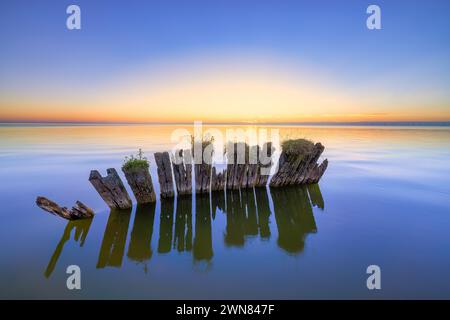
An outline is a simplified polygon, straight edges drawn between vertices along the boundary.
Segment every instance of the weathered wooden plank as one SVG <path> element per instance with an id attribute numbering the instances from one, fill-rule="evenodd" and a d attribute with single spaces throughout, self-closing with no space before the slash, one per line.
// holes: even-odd
<path id="1" fill-rule="evenodd" d="M 172 166 L 174 173 L 174 177 L 178 195 L 187 195 L 192 194 L 192 158 L 190 150 L 177 150 L 175 155 L 172 159 Z"/>
<path id="2" fill-rule="evenodd" d="M 273 164 L 271 158 L 275 150 L 271 142 L 269 142 L 264 144 L 258 155 L 258 169 L 257 176 L 255 184 L 255 187 L 266 187 L 269 177 L 269 173 L 271 168 Z M 267 160 L 270 159 L 270 161 Z"/>
<path id="3" fill-rule="evenodd" d="M 174 189 L 172 172 L 171 165 L 170 157 L 168 152 L 159 152 L 154 154 L 155 159 L 157 166 L 157 170 L 160 187 L 160 193 L 162 198 L 167 198 L 174 197 Z"/>
<path id="4" fill-rule="evenodd" d="M 94 211 L 79 201 L 76 201 L 76 204 L 70 210 L 66 207 L 61 207 L 56 203 L 52 201 L 47 198 L 40 196 L 38 196 L 36 200 L 36 204 L 42 209 L 54 215 L 59 216 L 65 219 L 70 220 L 74 220 L 88 218 L 92 218 L 94 215 Z"/>
<path id="5" fill-rule="evenodd" d="M 132 190 L 138 204 L 152 203 L 156 201 L 156 197 L 151 176 L 148 168 L 131 168 L 133 169 L 122 168 L 123 173 L 124 172 L 126 179 Z"/>
<path id="6" fill-rule="evenodd" d="M 103 199 L 111 209 L 127 209 L 132 207 L 132 202 L 117 172 L 114 168 L 108 168 L 107 171 L 107 176 L 103 177 L 100 174 L 97 170 L 92 170 L 88 179 Z"/>
<path id="7" fill-rule="evenodd" d="M 319 169 L 317 162 L 320 156 L 324 150 L 324 146 L 319 142 L 314 145 L 306 140 L 300 139 L 298 140 L 291 140 L 289 145 L 282 150 L 279 161 L 279 166 L 278 170 L 271 179 L 270 184 L 271 187 L 279 187 L 289 185 L 294 185 L 314 183 L 318 181 L 326 169 L 327 162 Z"/>

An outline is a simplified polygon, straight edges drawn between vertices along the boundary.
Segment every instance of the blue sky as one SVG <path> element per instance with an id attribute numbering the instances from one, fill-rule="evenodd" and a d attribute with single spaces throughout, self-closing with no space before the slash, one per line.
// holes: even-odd
<path id="1" fill-rule="evenodd" d="M 391 95 L 405 95 L 426 88 L 424 93 L 441 108 L 449 108 L 450 76 L 450 1 L 382 1 L 378 0 L 318 1 L 242 1 L 230 0 L 199 1 L 195 0 L 173 1 L 100 1 L 30 1 L 17 0 L 0 2 L 0 40 L 2 47 L 0 54 L 0 93 L 3 97 L 2 106 L 23 96 L 35 98 L 52 95 L 52 90 L 58 90 L 63 96 L 70 97 L 70 91 L 81 91 L 101 85 L 106 81 L 143 65 L 158 65 L 159 61 L 169 59 L 181 59 L 188 56 L 229 53 L 235 56 L 242 52 L 254 52 L 275 57 L 279 60 L 325 70 L 330 77 L 350 90 L 363 92 L 382 91 Z M 70 31 L 66 29 L 66 7 L 70 4 L 80 5 L 82 13 L 82 30 Z M 378 4 L 382 11 L 382 30 L 370 31 L 366 28 L 366 9 L 369 4 Z"/>

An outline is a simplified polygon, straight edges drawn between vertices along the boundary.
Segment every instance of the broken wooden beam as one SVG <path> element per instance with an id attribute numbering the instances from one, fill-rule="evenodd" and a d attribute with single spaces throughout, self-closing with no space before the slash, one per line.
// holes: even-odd
<path id="1" fill-rule="evenodd" d="M 128 209 L 132 207 L 132 202 L 124 186 L 124 185 L 117 172 L 114 168 L 108 168 L 107 171 L 107 176 L 103 177 L 100 174 L 97 170 L 92 170 L 88 179 L 103 199 L 111 209 Z"/>
<path id="2" fill-rule="evenodd" d="M 94 215 L 94 211 L 79 201 L 76 201 L 76 204 L 70 210 L 66 207 L 61 207 L 56 203 L 42 196 L 38 196 L 36 200 L 36 204 L 42 209 L 54 215 L 59 216 L 65 219 L 70 220 L 75 220 L 79 219 L 92 218 Z"/>

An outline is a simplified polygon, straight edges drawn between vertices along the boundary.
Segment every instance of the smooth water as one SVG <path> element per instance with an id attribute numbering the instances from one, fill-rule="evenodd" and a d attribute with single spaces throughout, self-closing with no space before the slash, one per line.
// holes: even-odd
<path id="1" fill-rule="evenodd" d="M 1 219 L 0 298 L 179 298 L 186 299 L 209 298 L 253 299 L 352 298 L 450 298 L 450 127 L 279 127 L 282 137 L 300 137 L 322 142 L 326 148 L 323 156 L 329 159 L 330 165 L 319 185 L 302 188 L 244 190 L 209 196 L 181 198 L 174 201 L 159 201 L 154 205 L 134 207 L 130 212 L 111 212 L 88 181 L 90 169 L 98 169 L 103 175 L 109 167 L 120 168 L 124 157 L 142 148 L 152 162 L 151 174 L 158 189 L 152 152 L 171 149 L 170 135 L 176 126 L 80 126 L 4 125 L 0 128 L 0 187 Z M 93 220 L 69 222 L 44 212 L 34 204 L 37 195 L 43 195 L 65 206 L 71 206 L 79 199 L 97 211 Z M 381 266 L 381 290 L 369 291 L 366 286 L 366 267 L 373 264 Z M 73 264 L 81 266 L 81 290 L 68 290 L 66 268 Z"/>

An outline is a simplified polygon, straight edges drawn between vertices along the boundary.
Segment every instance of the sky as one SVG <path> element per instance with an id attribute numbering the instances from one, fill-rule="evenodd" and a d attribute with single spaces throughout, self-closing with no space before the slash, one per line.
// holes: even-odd
<path id="1" fill-rule="evenodd" d="M 2 0 L 0 6 L 0 122 L 16 121 L 163 122 L 241 122 L 378 121 L 450 121 L 450 1 L 400 0 L 328 0 L 304 1 L 228 0 L 132 1 L 96 0 L 46 1 Z M 81 30 L 67 30 L 66 25 L 66 9 L 71 3 L 81 7 Z M 381 30 L 369 30 L 366 26 L 367 8 L 371 3 L 381 7 Z"/>

